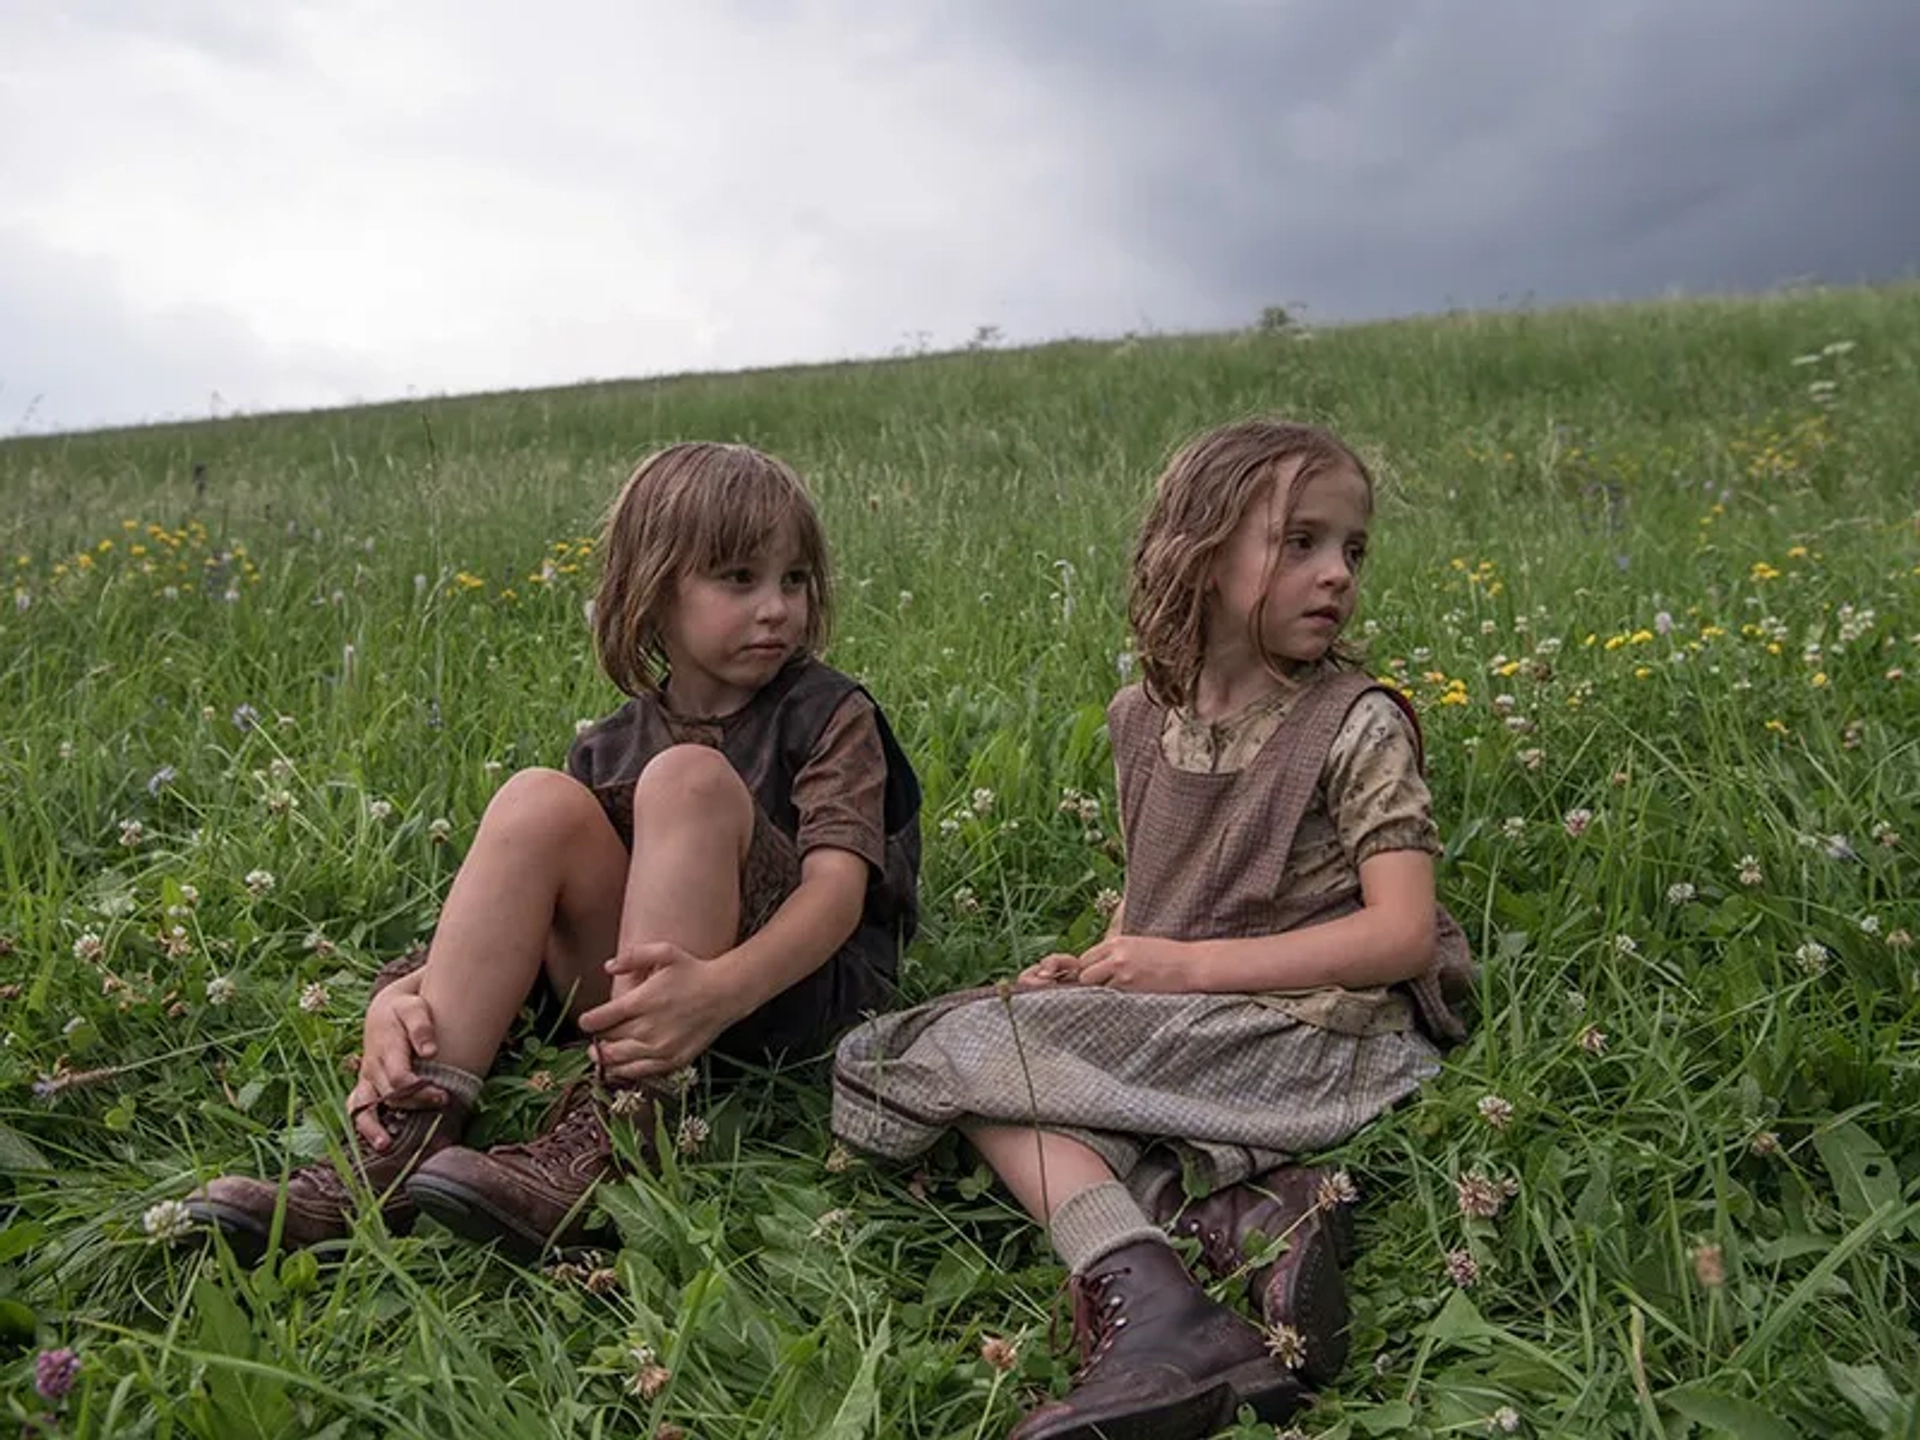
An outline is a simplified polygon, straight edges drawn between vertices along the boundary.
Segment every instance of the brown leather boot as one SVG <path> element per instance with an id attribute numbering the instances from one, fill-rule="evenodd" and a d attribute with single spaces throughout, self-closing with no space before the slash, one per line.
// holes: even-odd
<path id="1" fill-rule="evenodd" d="M 1074 1328 L 1083 1361 L 1068 1396 L 1039 1406 L 1010 1432 L 1009 1440 L 1197 1440 L 1228 1424 L 1241 1404 L 1251 1405 L 1261 1420 L 1277 1423 L 1305 1405 L 1307 1394 L 1297 1378 L 1269 1355 L 1260 1330 L 1205 1295 L 1168 1244 L 1147 1239 L 1109 1253 L 1071 1281 L 1075 1302 Z"/>
<path id="2" fill-rule="evenodd" d="M 1299 1342 L 1291 1355 L 1303 1380 L 1314 1386 L 1330 1383 L 1343 1367 L 1349 1351 L 1349 1308 L 1342 1270 L 1353 1249 L 1352 1218 L 1336 1187 L 1331 1170 L 1285 1166 L 1197 1201 L 1187 1203 L 1174 1186 L 1167 1186 L 1152 1218 L 1175 1235 L 1198 1239 L 1205 1266 L 1217 1280 L 1245 1272 L 1267 1242 L 1285 1240 L 1287 1247 L 1272 1263 L 1248 1274 L 1249 1301 L 1273 1333 Z"/>
<path id="3" fill-rule="evenodd" d="M 285 1201 L 280 1243 L 288 1251 L 347 1237 L 363 1199 L 371 1195 L 391 1233 L 405 1234 L 412 1228 L 417 1214 L 401 1183 L 417 1163 L 456 1144 L 471 1107 L 456 1097 L 437 1109 L 395 1109 L 382 1104 L 375 1113 L 393 1142 L 384 1153 L 365 1151 L 355 1131 L 348 1130 L 350 1180 L 328 1159 L 292 1170 L 284 1185 Z M 185 1206 L 199 1225 L 221 1231 L 240 1262 L 252 1266 L 264 1255 L 284 1188 L 280 1184 L 246 1176 L 221 1176 L 187 1196 Z"/>
<path id="4" fill-rule="evenodd" d="M 588 1197 L 597 1183 L 613 1172 L 616 1159 L 608 1124 L 631 1124 L 642 1156 L 652 1160 L 657 1102 L 649 1091 L 630 1085 L 604 1085 L 585 1079 L 570 1087 L 553 1109 L 541 1132 L 531 1142 L 497 1145 L 484 1152 L 459 1146 L 442 1149 L 407 1180 L 407 1192 L 418 1208 L 462 1236 L 479 1243 L 496 1242 L 522 1263 L 536 1263 L 546 1251 L 587 1248 L 597 1236 L 586 1222 Z"/>

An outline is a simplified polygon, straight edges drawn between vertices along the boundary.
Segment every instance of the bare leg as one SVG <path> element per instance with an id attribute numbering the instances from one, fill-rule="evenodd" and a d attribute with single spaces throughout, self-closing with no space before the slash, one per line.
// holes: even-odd
<path id="1" fill-rule="evenodd" d="M 609 988 L 599 962 L 614 952 L 629 864 L 627 853 L 590 791 L 569 776 L 554 770 L 531 769 L 512 776 L 490 801 L 469 854 L 456 875 L 431 943 L 420 987 L 436 1028 L 437 1061 L 485 1075 L 544 964 L 563 993 L 574 989 L 576 1008 L 605 1000 Z"/>
<path id="2" fill-rule="evenodd" d="M 625 944 L 666 940 L 701 958 L 712 958 L 731 948 L 738 938 L 741 900 L 740 878 L 755 824 L 754 801 L 732 764 L 717 750 L 689 743 L 661 751 L 644 769 L 634 791 L 634 846 L 619 923 L 619 940 Z M 644 981 L 644 975 L 615 977 L 614 993 L 623 993 Z"/>
<path id="3" fill-rule="evenodd" d="M 1032 1217 L 1046 1225 L 1067 1198 L 1094 1185 L 1111 1182 L 1117 1179 L 1109 1165 L 1097 1152 L 1069 1136 L 1025 1126 L 991 1125 L 966 1129 L 968 1139 Z"/>

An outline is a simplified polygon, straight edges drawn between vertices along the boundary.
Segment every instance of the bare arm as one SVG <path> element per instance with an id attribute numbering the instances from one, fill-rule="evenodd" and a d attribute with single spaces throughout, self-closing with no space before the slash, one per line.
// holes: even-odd
<path id="1" fill-rule="evenodd" d="M 1377 853 L 1359 865 L 1363 908 L 1341 919 L 1266 936 L 1189 942 L 1123 935 L 1102 940 L 1080 957 L 1073 976 L 1054 974 L 1055 983 L 1101 984 L 1142 991 L 1247 993 L 1305 990 L 1336 986 L 1357 990 L 1401 982 L 1422 974 L 1431 962 L 1434 942 L 1435 900 L 1433 858 L 1423 850 L 1396 850 Z"/>
<path id="2" fill-rule="evenodd" d="M 808 851 L 801 863 L 801 882 L 761 929 L 737 946 L 708 962 L 732 998 L 729 1005 L 736 1019 L 746 1016 L 820 967 L 852 936 L 863 914 L 869 865 L 861 856 L 832 846 Z"/>

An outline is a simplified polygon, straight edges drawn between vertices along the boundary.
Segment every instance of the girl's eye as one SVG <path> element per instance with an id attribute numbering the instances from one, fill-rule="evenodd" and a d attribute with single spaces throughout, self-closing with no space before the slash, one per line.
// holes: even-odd
<path id="1" fill-rule="evenodd" d="M 1361 546 L 1349 547 L 1348 554 L 1348 562 L 1351 569 L 1358 570 L 1363 564 L 1367 555 L 1367 549 Z"/>
<path id="2" fill-rule="evenodd" d="M 790 589 L 801 589 L 806 587 L 810 581 L 810 573 L 802 570 L 795 570 L 787 573 L 783 578 L 783 584 Z"/>
<path id="3" fill-rule="evenodd" d="M 1299 553 L 1304 553 L 1312 548 L 1312 540 L 1310 536 L 1301 533 L 1297 533 L 1288 536 L 1285 543 L 1289 549 Z"/>
<path id="4" fill-rule="evenodd" d="M 748 585 L 752 583 L 752 572 L 744 567 L 731 567 L 720 572 L 720 577 L 724 582 L 734 585 Z"/>

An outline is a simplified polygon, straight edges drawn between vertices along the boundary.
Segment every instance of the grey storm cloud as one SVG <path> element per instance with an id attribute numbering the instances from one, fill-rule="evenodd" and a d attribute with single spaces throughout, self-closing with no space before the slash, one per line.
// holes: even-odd
<path id="1" fill-rule="evenodd" d="M 1245 317 L 1250 306 L 1298 297 L 1324 318 L 1353 318 L 1503 300 L 1636 296 L 1667 290 L 1749 289 L 1809 278 L 1838 283 L 1913 275 L 1920 254 L 1920 7 L 1909 0 L 1848 0 L 1822 7 L 1791 0 L 1616 0 L 1590 7 L 1525 0 L 1389 0 L 1205 7 L 1113 0 L 1099 10 L 1005 2 L 992 10 L 996 43 L 1055 84 L 1101 142 L 1086 158 L 1102 174 L 1107 217 L 1168 266 L 1204 277 L 1217 315 Z M 980 25 L 979 13 L 961 11 L 949 23 Z"/>
<path id="2" fill-rule="evenodd" d="M 232 0 L 79 0 L 0 10 L 0 271 L 0 431 L 206 412 L 213 391 L 246 408 L 882 353 L 906 343 L 957 344 L 988 323 L 1011 339 L 1245 325 L 1269 304 L 1301 305 L 1319 322 L 1470 306 L 1902 278 L 1920 270 L 1920 2 L 1906 0 L 1188 0 L 985 0 L 918 8 L 865 0 L 741 0 L 705 8 L 642 0 L 432 0 L 355 11 L 324 0 L 269 7 Z"/>

